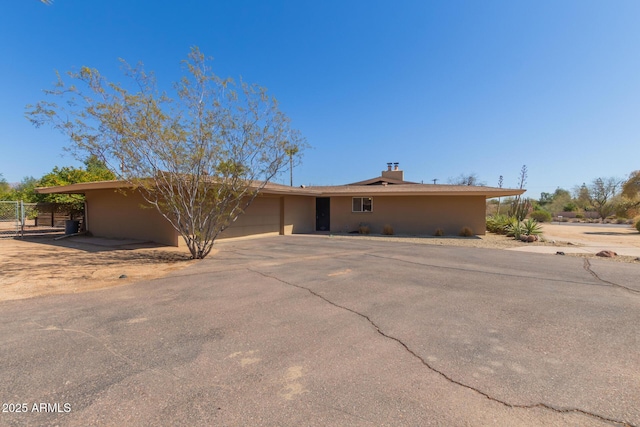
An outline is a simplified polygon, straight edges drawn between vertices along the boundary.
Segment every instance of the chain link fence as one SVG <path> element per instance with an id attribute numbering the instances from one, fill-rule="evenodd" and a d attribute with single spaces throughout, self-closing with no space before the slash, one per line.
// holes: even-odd
<path id="1" fill-rule="evenodd" d="M 17 236 L 20 231 L 22 222 L 21 217 L 22 213 L 20 208 L 21 202 L 17 201 L 0 201 L 0 237 L 12 237 Z"/>
<path id="2" fill-rule="evenodd" d="M 72 218 L 69 214 L 59 212 L 60 207 L 54 204 L 40 203 L 25 203 L 21 201 L 0 201 L 0 238 L 5 237 L 23 237 L 25 232 L 29 233 L 33 231 L 57 231 L 64 227 L 64 220 Z"/>

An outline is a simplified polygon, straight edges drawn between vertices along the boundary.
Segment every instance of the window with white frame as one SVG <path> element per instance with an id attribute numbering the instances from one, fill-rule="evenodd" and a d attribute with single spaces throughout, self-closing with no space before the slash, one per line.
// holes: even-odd
<path id="1" fill-rule="evenodd" d="M 372 202 L 372 197 L 352 197 L 352 212 L 372 212 L 373 203 Z"/>

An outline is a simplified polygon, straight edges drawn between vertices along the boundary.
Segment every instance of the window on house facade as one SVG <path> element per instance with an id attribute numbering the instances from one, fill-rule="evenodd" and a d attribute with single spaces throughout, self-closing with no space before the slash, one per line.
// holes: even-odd
<path id="1" fill-rule="evenodd" d="M 352 197 L 352 212 L 372 212 L 372 197 Z"/>

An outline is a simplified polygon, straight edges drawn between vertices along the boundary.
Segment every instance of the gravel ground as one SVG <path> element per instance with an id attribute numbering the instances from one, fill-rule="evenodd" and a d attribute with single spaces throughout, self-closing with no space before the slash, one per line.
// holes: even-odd
<path id="1" fill-rule="evenodd" d="M 640 246 L 640 233 L 634 233 L 633 229 L 620 228 L 618 234 L 625 237 L 603 235 L 597 233 L 606 233 L 610 231 L 606 226 L 600 227 L 586 226 L 588 227 L 572 226 L 567 230 L 564 225 L 543 224 L 544 233 L 538 242 L 526 243 L 511 237 L 490 233 L 483 236 L 466 237 L 450 236 L 441 237 L 421 236 L 396 236 L 374 235 L 340 234 L 332 234 L 332 238 L 355 238 L 363 240 L 381 240 L 421 244 L 456 246 L 481 248 L 504 249 L 535 246 L 566 247 L 578 247 L 597 242 L 607 242 L 615 246 L 621 242 L 629 245 L 628 237 L 635 239 L 632 246 Z M 618 262 L 638 263 L 637 257 L 629 256 L 618 256 L 614 258 L 600 258 Z M 584 258 L 595 258 L 595 255 L 582 253 L 568 253 L 565 255 Z M 548 230 L 554 237 L 545 237 Z"/>

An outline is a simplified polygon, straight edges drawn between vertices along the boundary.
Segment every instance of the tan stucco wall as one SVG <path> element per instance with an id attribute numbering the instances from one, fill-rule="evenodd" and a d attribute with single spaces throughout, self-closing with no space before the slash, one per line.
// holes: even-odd
<path id="1" fill-rule="evenodd" d="M 486 230 L 485 215 L 485 196 L 377 196 L 373 197 L 373 212 L 352 212 L 352 196 L 344 197 L 331 197 L 330 214 L 330 224 L 332 232 L 348 232 L 358 230 L 360 223 L 365 223 L 370 226 L 372 233 L 381 233 L 383 228 L 387 224 L 393 227 L 394 234 L 410 234 L 433 235 L 437 228 L 443 228 L 445 235 L 457 235 L 463 227 L 470 227 L 475 235 L 484 235 Z M 371 195 L 363 194 L 363 198 Z"/>
<path id="2" fill-rule="evenodd" d="M 115 238 L 126 238 L 150 241 L 173 246 L 184 245 L 184 241 L 167 221 L 153 208 L 141 208 L 145 204 L 143 198 L 137 193 L 132 192 L 125 195 L 121 192 L 109 189 L 88 191 L 86 195 L 87 203 L 87 229 L 95 236 Z M 305 196 L 266 196 L 259 195 L 247 209 L 231 226 L 217 237 L 220 239 L 248 236 L 271 235 L 313 232 L 315 221 L 315 198 Z"/>
<path id="3" fill-rule="evenodd" d="M 277 196 L 272 197 L 268 196 L 257 196 L 254 200 L 242 215 L 241 214 L 233 224 L 218 236 L 219 239 L 239 237 L 249 235 L 275 234 L 276 235 L 280 233 L 280 212 L 281 198 Z"/>
<path id="4" fill-rule="evenodd" d="M 86 192 L 87 209 L 86 213 L 87 221 L 87 229 L 96 236 L 115 238 L 125 238 L 156 242 L 162 244 L 176 246 L 178 242 L 177 234 L 168 221 L 159 214 L 155 208 L 141 209 L 141 205 L 145 204 L 143 199 L 138 193 L 132 192 L 125 195 L 121 192 L 111 189 L 90 191 Z"/>
<path id="5" fill-rule="evenodd" d="M 283 200 L 284 204 L 283 227 L 282 234 L 287 234 L 312 233 L 315 229 L 315 198 L 307 196 L 285 196 Z"/>
<path id="6" fill-rule="evenodd" d="M 360 223 L 367 223 L 371 228 L 372 233 L 380 233 L 386 224 L 391 225 L 395 234 L 413 234 L 432 235 L 437 228 L 442 228 L 447 235 L 457 235 L 463 226 L 470 227 L 475 234 L 485 234 L 485 196 L 373 196 L 373 213 L 352 213 L 352 196 L 333 196 L 331 200 L 330 224 L 332 232 L 348 232 L 357 230 Z M 87 190 L 87 226 L 89 231 L 97 236 L 137 239 L 175 246 L 185 244 L 168 222 L 153 208 L 143 209 L 144 200 L 139 194 L 130 193 L 126 196 L 116 190 Z M 257 197 L 242 216 L 218 237 L 222 239 L 248 236 L 306 233 L 315 232 L 315 196 L 275 196 L 266 195 Z"/>

